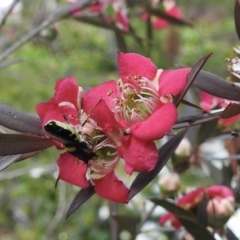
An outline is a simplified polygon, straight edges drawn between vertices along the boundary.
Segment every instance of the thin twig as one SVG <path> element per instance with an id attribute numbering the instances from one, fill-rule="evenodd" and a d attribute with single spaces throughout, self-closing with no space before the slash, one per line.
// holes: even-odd
<path id="1" fill-rule="evenodd" d="M 10 60 L 5 62 L 1 64 L 0 65 L 0 69 L 2 69 L 10 66 L 19 62 L 22 62 L 24 60 L 22 59 L 12 59 L 14 60 Z"/>
<path id="2" fill-rule="evenodd" d="M 59 197 L 58 198 L 58 205 L 55 216 L 53 217 L 48 226 L 44 238 L 44 240 L 46 236 L 48 240 L 50 238 L 61 221 L 65 212 L 66 212 L 66 208 L 68 207 L 66 203 L 67 190 L 66 187 L 67 187 L 66 183 L 61 183 L 60 185 L 59 183 L 58 193 Z"/>
<path id="3" fill-rule="evenodd" d="M 117 240 L 118 238 L 118 225 L 117 223 L 112 216 L 117 214 L 118 209 L 117 208 L 117 203 L 110 201 L 109 202 L 110 217 L 109 221 L 111 234 L 111 239 L 113 240 Z"/>
<path id="4" fill-rule="evenodd" d="M 148 212 L 144 211 L 142 212 L 141 216 L 141 220 L 139 224 L 138 225 L 135 237 L 141 232 L 141 229 L 144 224 L 152 215 L 152 214 L 156 207 L 156 205 L 155 206 L 154 204 Z"/>
<path id="5" fill-rule="evenodd" d="M 38 26 L 37 27 L 33 29 L 14 44 L 3 52 L 0 57 L 0 62 L 11 54 L 34 37 L 40 32 L 44 29 L 48 27 L 50 25 L 62 19 L 72 15 L 76 9 L 83 9 L 87 7 L 92 4 L 92 0 L 78 0 L 76 3 L 67 5 L 58 9 L 54 12 L 44 21 Z"/>
<path id="6" fill-rule="evenodd" d="M 3 17 L 1 22 L 0 23 L 0 29 L 3 27 L 8 17 L 14 8 L 15 6 L 19 1 L 20 0 L 15 0 L 10 6 L 8 10 Z"/>
<path id="7" fill-rule="evenodd" d="M 0 179 L 1 180 L 9 180 L 20 176 L 28 173 L 36 167 L 26 167 L 10 171 L 5 171 L 1 172 Z M 44 170 L 44 174 L 48 173 L 49 172 L 53 172 L 56 168 L 57 167 L 53 164 L 49 164 L 49 165 L 40 166 L 39 168 L 43 168 Z"/>

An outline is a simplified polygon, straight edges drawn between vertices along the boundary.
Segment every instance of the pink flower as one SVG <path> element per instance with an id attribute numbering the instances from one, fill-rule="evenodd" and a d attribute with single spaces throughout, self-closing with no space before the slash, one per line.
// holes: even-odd
<path id="1" fill-rule="evenodd" d="M 175 1 L 171 0 L 166 0 L 162 2 L 165 12 L 165 14 L 169 16 L 173 17 L 177 19 L 182 19 L 182 15 L 180 9 L 176 6 Z M 165 28 L 169 26 L 170 24 L 168 21 L 161 18 L 159 18 L 155 16 L 151 16 L 151 20 L 152 24 L 155 29 L 160 30 Z M 144 13 L 141 18 L 144 21 L 146 21 L 148 16 L 148 14 L 146 13 Z"/>
<path id="2" fill-rule="evenodd" d="M 104 124 L 100 115 L 98 123 L 87 116 L 84 106 L 82 104 L 83 90 L 78 85 L 74 78 L 70 77 L 58 81 L 56 85 L 54 97 L 47 102 L 38 104 L 36 107 L 37 112 L 46 131 L 46 134 L 60 141 L 55 141 L 56 146 L 66 150 L 66 152 L 61 154 L 57 161 L 59 168 L 59 179 L 83 188 L 90 186 L 91 184 L 95 185 L 95 190 L 97 194 L 104 198 L 114 201 L 126 203 L 128 191 L 123 182 L 118 179 L 114 173 L 114 169 L 119 161 L 120 157 L 117 151 L 116 141 L 112 137 L 118 138 L 118 130 L 115 126 L 115 121 L 113 115 L 105 105 L 103 101 L 97 104 L 95 108 L 103 111 L 104 115 L 107 119 Z M 82 150 L 78 148 L 79 144 L 86 144 L 83 149 L 87 151 L 90 150 L 90 154 L 86 154 L 87 160 L 82 159 L 78 156 L 83 156 Z M 60 133 L 50 128 L 52 123 L 57 123 L 60 128 Z M 71 142 L 61 144 L 61 136 L 64 140 L 68 140 Z M 109 131 L 113 135 L 105 134 Z M 72 133 L 74 138 L 69 135 Z M 108 119 L 110 124 L 108 126 Z"/>
<path id="3" fill-rule="evenodd" d="M 237 103 L 237 102 L 224 99 L 217 97 L 203 91 L 201 91 L 200 94 L 200 106 L 203 110 L 208 111 L 209 111 L 217 107 L 225 108 L 231 103 Z M 240 114 L 238 114 L 234 116 L 229 118 L 221 119 L 219 121 L 220 124 L 225 126 L 226 125 L 230 125 L 235 123 L 239 120 L 240 116 Z"/>
<path id="4" fill-rule="evenodd" d="M 167 134 L 176 121 L 177 115 L 177 111 L 173 102 L 173 97 L 182 91 L 185 85 L 187 75 L 190 69 L 181 69 L 173 71 L 168 71 L 158 70 L 151 60 L 138 54 L 132 53 L 125 54 L 119 53 L 118 58 L 120 78 L 118 82 L 110 81 L 104 83 L 90 90 L 85 96 L 87 107 L 89 112 L 99 99 L 103 99 L 106 104 L 114 114 L 115 118 L 122 130 L 121 143 L 118 149 L 120 155 L 125 155 L 124 159 L 126 164 L 126 171 L 130 174 L 134 171 L 144 171 L 153 169 L 157 160 L 157 151 L 153 141 L 161 138 Z M 89 94 L 97 99 L 93 102 L 88 98 Z M 102 113 L 100 112 L 96 116 L 96 118 Z M 147 151 L 149 155 L 146 155 Z"/>
<path id="5" fill-rule="evenodd" d="M 201 91 L 200 94 L 200 107 L 204 110 L 208 112 L 209 111 L 215 108 L 216 107 L 218 107 L 223 101 L 223 99 L 212 95 L 203 91 Z"/>
<path id="6" fill-rule="evenodd" d="M 207 199 L 208 202 L 207 207 L 207 212 L 212 215 L 212 208 L 209 203 L 214 203 L 215 205 L 218 201 L 219 205 L 216 205 L 216 207 L 219 212 L 219 216 L 221 212 L 222 211 L 226 211 L 225 212 L 227 216 L 227 213 L 229 218 L 231 216 L 229 214 L 230 210 L 229 204 L 231 203 L 233 209 L 234 203 L 234 194 L 231 189 L 225 186 L 217 185 L 206 188 L 199 188 L 189 193 L 188 193 L 182 197 L 177 201 L 177 205 L 183 208 L 183 209 L 191 211 L 195 208 L 197 208 L 203 199 L 205 192 Z M 170 213 L 168 213 L 160 217 L 159 222 L 162 225 L 166 223 L 168 221 L 170 221 L 173 227 L 177 228 L 181 227 L 181 223 L 175 218 L 174 214 Z M 211 222 L 208 223 L 211 224 Z"/>
<path id="7" fill-rule="evenodd" d="M 59 179 L 60 179 L 83 188 L 87 187 L 91 184 L 95 186 L 96 193 L 102 197 L 114 201 L 123 203 L 127 202 L 128 189 L 116 175 L 117 168 L 123 165 L 127 174 L 134 172 L 151 171 L 155 167 L 158 157 L 158 153 L 154 141 L 167 134 L 177 119 L 177 110 L 172 102 L 173 96 L 183 91 L 189 69 L 183 69 L 172 71 L 166 71 L 158 70 L 151 60 L 140 55 L 131 53 L 127 54 L 120 53 L 118 57 L 120 78 L 117 82 L 111 80 L 91 89 L 84 96 L 82 89 L 71 76 L 57 82 L 54 97 L 47 102 L 38 104 L 36 108 L 47 135 L 53 138 L 57 147 L 67 150 L 57 160 L 59 168 Z M 122 165 L 121 159 L 125 160 Z"/>

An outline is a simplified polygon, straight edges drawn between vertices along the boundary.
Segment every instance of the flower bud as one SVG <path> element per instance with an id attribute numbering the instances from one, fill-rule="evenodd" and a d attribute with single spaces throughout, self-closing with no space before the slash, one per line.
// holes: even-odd
<path id="1" fill-rule="evenodd" d="M 160 178 L 159 183 L 162 194 L 165 196 L 168 195 L 166 196 L 172 195 L 177 192 L 180 188 L 180 179 L 178 174 L 176 173 L 169 173 L 162 175 Z"/>
<path id="2" fill-rule="evenodd" d="M 234 199 L 233 197 L 221 198 L 216 197 L 209 201 L 207 205 L 208 219 L 209 225 L 213 226 L 214 227 L 222 227 L 228 220 L 234 212 Z"/>
<path id="3" fill-rule="evenodd" d="M 191 150 L 191 145 L 188 139 L 187 138 L 183 138 L 183 139 L 179 145 L 175 152 L 175 154 L 182 156 L 190 156 Z"/>

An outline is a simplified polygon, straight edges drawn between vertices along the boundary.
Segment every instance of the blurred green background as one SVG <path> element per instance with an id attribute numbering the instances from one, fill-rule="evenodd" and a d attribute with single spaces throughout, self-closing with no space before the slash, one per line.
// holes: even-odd
<path id="1" fill-rule="evenodd" d="M 60 182 L 57 189 L 54 189 L 55 179 L 57 175 L 57 168 L 55 162 L 58 156 L 58 151 L 52 148 L 43 153 L 22 162 L 14 164 L 0 173 L 0 240 L 23 240 L 30 239 L 71 240 L 83 239 L 92 240 L 96 239 L 100 240 L 111 239 L 109 221 L 101 216 L 99 212 L 108 210 L 100 206 L 108 206 L 107 202 L 95 196 L 67 220 L 65 222 L 65 215 L 69 205 L 79 189 Z M 40 37 L 36 38 L 22 47 L 7 59 L 22 59 L 23 61 L 6 68 L 0 69 L 1 88 L 0 101 L 20 110 L 35 114 L 35 105 L 52 97 L 55 83 L 59 79 L 71 75 L 75 77 L 79 84 L 83 86 L 93 86 L 110 79 L 118 79 L 116 56 L 117 50 L 112 32 L 69 19 L 67 19 L 53 25 L 58 34 L 52 42 Z M 205 65 L 204 69 L 219 75 L 225 79 L 227 75 L 225 58 L 233 56 L 232 49 L 238 42 L 234 28 L 233 15 L 234 1 L 223 0 L 219 1 L 215 0 L 191 1 L 176 1 L 183 13 L 184 19 L 192 23 L 194 27 L 185 27 L 171 26 L 161 31 L 155 31 L 153 45 L 150 52 L 137 44 L 131 36 L 125 36 L 130 52 L 137 52 L 150 57 L 159 68 L 174 68 L 176 63 L 183 66 L 192 66 L 202 57 L 212 52 L 214 53 Z M 5 39 L 5 43 L 1 50 L 2 52 L 16 41 L 31 28 L 48 15 L 48 10 L 42 8 L 44 0 L 22 0 L 23 7 L 21 20 L 17 23 L 9 20 L 1 31 L 1 38 Z M 133 24 L 137 33 L 144 37 L 145 31 L 145 24 L 136 19 Z M 52 2 L 48 9 L 54 9 L 54 1 L 44 1 Z M 64 4 L 63 0 L 58 2 Z"/>

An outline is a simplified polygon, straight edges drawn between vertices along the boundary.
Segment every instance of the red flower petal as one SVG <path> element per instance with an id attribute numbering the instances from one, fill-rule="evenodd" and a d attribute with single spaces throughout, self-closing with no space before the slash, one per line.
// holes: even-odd
<path id="1" fill-rule="evenodd" d="M 120 28 L 125 31 L 129 31 L 129 20 L 123 12 L 119 11 L 118 11 L 116 15 L 116 21 L 119 26 L 120 24 Z"/>
<path id="2" fill-rule="evenodd" d="M 108 80 L 110 81 L 104 82 L 104 83 L 97 86 L 93 88 L 92 88 L 84 95 L 84 99 L 86 99 L 90 96 L 98 95 L 100 96 L 99 99 L 101 98 L 102 99 L 105 101 L 109 108 L 110 110 L 112 107 L 112 99 L 116 98 L 118 96 L 117 85 L 116 81 L 112 80 Z M 89 111 L 94 107 L 92 106 L 90 106 L 88 110 Z M 88 106 L 84 106 L 85 108 Z"/>
<path id="3" fill-rule="evenodd" d="M 168 213 L 163 215 L 162 215 L 159 220 L 159 224 L 162 225 L 164 225 L 167 221 L 171 221 L 171 225 L 177 229 L 181 227 L 182 225 L 172 213 Z"/>
<path id="4" fill-rule="evenodd" d="M 68 102 L 72 103 L 75 107 L 77 109 L 79 109 L 78 103 L 79 99 L 79 88 L 78 84 L 74 78 L 70 76 L 69 77 L 62 79 L 58 81 L 55 87 L 55 94 L 53 100 L 54 98 L 55 103 L 60 104 L 58 103 L 64 102 Z"/>
<path id="5" fill-rule="evenodd" d="M 219 122 L 220 124 L 225 126 L 230 125 L 235 123 L 239 120 L 240 116 L 240 114 L 237 115 L 229 118 L 223 119 L 219 119 Z"/>
<path id="6" fill-rule="evenodd" d="M 96 121 L 99 127 L 101 127 L 104 131 L 109 132 L 113 131 L 114 128 L 117 123 L 114 116 L 113 112 L 109 109 L 105 101 L 103 99 L 102 101 L 101 95 L 88 94 L 84 96 L 83 101 L 83 107 L 85 112 L 90 115 L 90 117 Z"/>
<path id="7" fill-rule="evenodd" d="M 163 70 L 159 78 L 159 88 L 158 93 L 159 91 L 160 96 L 163 96 L 170 93 L 174 96 L 182 92 L 185 86 L 187 78 L 187 76 L 191 69 L 189 68 L 181 68 L 183 69 L 173 70 Z"/>
<path id="8" fill-rule="evenodd" d="M 206 191 L 210 198 L 211 199 L 215 197 L 227 198 L 228 197 L 234 197 L 234 195 L 233 191 L 229 188 L 225 186 L 217 185 L 209 187 L 206 190 Z"/>
<path id="9" fill-rule="evenodd" d="M 36 106 L 37 113 L 38 113 L 41 120 L 42 126 L 43 126 L 50 120 L 57 120 L 63 122 L 65 122 L 64 115 L 69 115 L 69 117 L 67 117 L 70 122 L 74 124 L 76 121 L 76 117 L 74 116 L 78 116 L 78 112 L 74 109 L 70 107 L 66 106 L 57 106 L 53 104 L 43 103 L 41 103 Z M 73 116 L 75 117 L 70 117 Z"/>
<path id="10" fill-rule="evenodd" d="M 203 91 L 201 91 L 200 94 L 200 107 L 206 111 L 210 111 L 211 110 L 215 107 L 222 102 L 223 102 L 223 99 L 212 95 Z"/>
<path id="11" fill-rule="evenodd" d="M 61 154 L 57 161 L 57 162 L 59 169 L 59 179 L 80 187 L 83 188 L 85 188 L 89 186 L 89 182 L 87 181 L 86 176 L 87 169 L 86 165 L 84 165 L 83 161 L 81 161 L 74 157 L 68 153 L 65 153 Z"/>
<path id="12" fill-rule="evenodd" d="M 177 204 L 187 210 L 197 205 L 202 199 L 204 191 L 204 188 L 199 188 L 193 191 L 188 193 L 178 200 Z"/>
<path id="13" fill-rule="evenodd" d="M 132 135 L 140 139 L 147 141 L 151 141 L 159 139 L 166 135 L 175 123 L 177 118 L 177 112 L 176 108 L 173 103 L 169 102 L 161 107 L 156 111 L 148 118 L 145 121 L 134 124 L 130 127 Z"/>
<path id="14" fill-rule="evenodd" d="M 129 193 L 129 189 L 125 187 L 125 186 L 122 181 L 121 181 L 115 176 L 114 171 L 112 171 L 109 173 L 104 177 L 100 179 L 96 180 L 94 180 L 95 186 L 95 190 L 98 195 L 103 198 L 116 202 L 123 203 L 127 203 L 127 198 Z"/>
<path id="15" fill-rule="evenodd" d="M 126 164 L 126 168 L 125 169 L 128 174 L 131 174 L 133 170 L 134 171 L 139 172 L 152 170 L 155 166 L 158 158 L 158 152 L 156 146 L 153 141 L 143 141 L 134 137 L 130 135 L 128 135 L 121 138 L 121 145 L 118 150 L 120 155 L 124 157 L 123 158 Z"/>
<path id="16" fill-rule="evenodd" d="M 125 54 L 123 53 L 119 53 L 118 55 L 119 73 L 121 78 L 123 82 L 128 82 L 128 76 L 134 77 L 135 76 L 140 76 L 145 77 L 150 80 L 154 79 L 155 76 L 157 72 L 157 68 L 154 64 L 150 59 L 135 53 L 129 53 Z"/>

